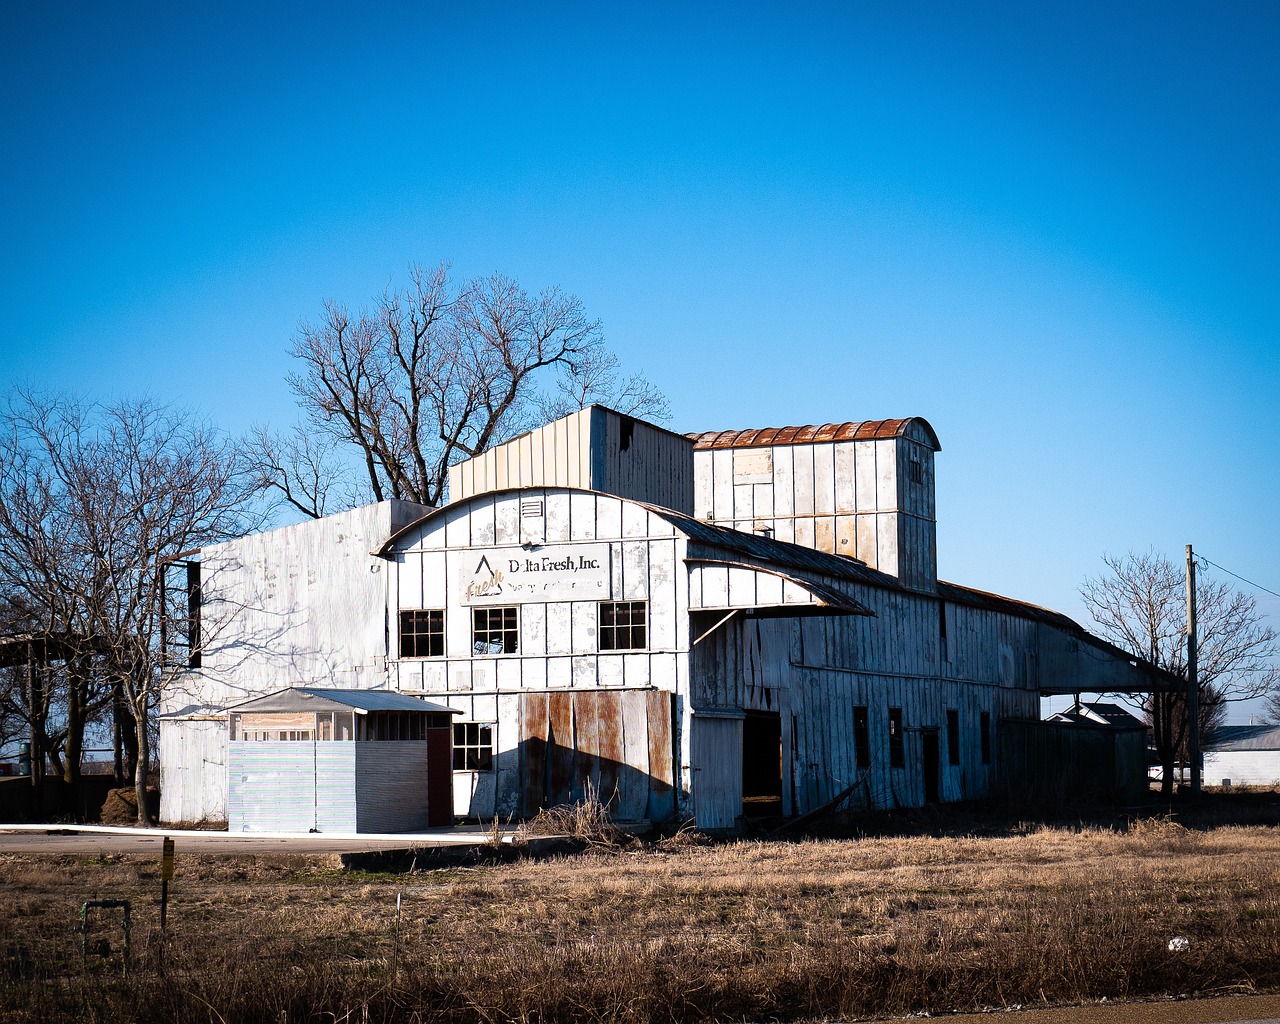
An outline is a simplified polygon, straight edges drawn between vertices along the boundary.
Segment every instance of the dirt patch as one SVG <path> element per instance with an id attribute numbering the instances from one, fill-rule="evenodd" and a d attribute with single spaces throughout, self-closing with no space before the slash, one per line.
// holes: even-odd
<path id="1" fill-rule="evenodd" d="M 138 822 L 138 810 L 136 790 L 132 787 L 112 789 L 108 792 L 100 814 L 100 823 L 106 825 L 132 825 Z M 148 804 L 147 810 L 151 820 L 155 820 L 159 809 L 159 791 L 154 787 L 149 787 L 147 792 Z"/>

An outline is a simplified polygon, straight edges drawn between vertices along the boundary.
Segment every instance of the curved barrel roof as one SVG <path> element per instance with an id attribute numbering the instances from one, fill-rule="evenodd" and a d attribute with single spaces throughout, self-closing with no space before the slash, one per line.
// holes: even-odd
<path id="1" fill-rule="evenodd" d="M 935 451 L 942 450 L 936 433 L 928 422 L 920 417 L 813 425 L 714 431 L 686 434 L 694 443 L 695 450 L 726 448 L 762 447 L 781 445 L 824 443 L 854 440 L 879 440 L 906 437 L 927 445 Z"/>

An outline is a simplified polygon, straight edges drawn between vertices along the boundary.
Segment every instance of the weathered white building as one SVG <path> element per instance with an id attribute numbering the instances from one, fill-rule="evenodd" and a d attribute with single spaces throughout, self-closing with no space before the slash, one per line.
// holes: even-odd
<path id="1" fill-rule="evenodd" d="M 524 815 L 595 789 L 622 819 L 693 819 L 704 828 L 728 828 L 744 815 L 805 813 L 844 793 L 853 806 L 889 808 L 982 796 L 997 770 L 999 721 L 1037 719 L 1040 694 L 1147 690 L 1159 683 L 1154 671 L 1054 612 L 937 580 L 933 460 L 941 445 L 925 420 L 913 419 L 683 436 L 592 406 L 452 468 L 449 505 L 432 510 L 392 501 L 203 550 L 200 665 L 184 674 L 162 726 L 162 815 L 166 820 L 225 817 L 226 778 L 208 729 L 232 702 L 294 686 L 385 689 L 430 699 L 455 710 L 453 790 L 457 815 Z"/>
<path id="2" fill-rule="evenodd" d="M 1220 726 L 1215 731 L 1214 738 L 1204 747 L 1202 777 L 1207 785 L 1226 785 L 1273 786 L 1280 783 L 1280 725 L 1258 725 Z"/>

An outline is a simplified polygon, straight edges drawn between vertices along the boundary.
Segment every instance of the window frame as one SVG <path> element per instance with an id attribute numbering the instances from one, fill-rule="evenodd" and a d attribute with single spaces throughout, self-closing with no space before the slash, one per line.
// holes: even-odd
<path id="1" fill-rule="evenodd" d="M 597 649 L 601 652 L 642 651 L 648 649 L 648 600 L 598 602 L 597 635 Z M 618 611 L 625 608 L 630 620 L 622 624 L 617 621 Z M 610 610 L 614 621 L 605 623 L 606 609 Z M 634 621 L 634 613 L 638 607 L 640 614 L 640 622 Z M 605 636 L 612 637 L 611 643 L 606 645 Z M 639 643 L 635 643 L 639 631 Z"/>
<path id="2" fill-rule="evenodd" d="M 946 713 L 946 721 L 948 752 L 948 765 L 955 767 L 961 765 L 961 755 L 960 746 L 961 742 L 959 710 L 954 708 L 947 708 Z"/>
<path id="3" fill-rule="evenodd" d="M 495 771 L 495 745 L 494 740 L 497 724 L 492 722 L 453 721 L 451 735 L 453 741 L 452 770 L 456 772 L 463 771 L 476 773 Z M 469 752 L 474 752 L 475 765 L 469 764 Z M 458 741 L 461 734 L 462 742 Z"/>
<path id="4" fill-rule="evenodd" d="M 890 768 L 906 768 L 904 727 L 902 707 L 890 707 L 888 714 L 888 731 Z"/>
<path id="5" fill-rule="evenodd" d="M 518 605 L 483 605 L 472 607 L 471 651 L 472 657 L 495 657 L 520 654 L 520 617 Z M 479 644 L 492 645 L 494 636 L 499 636 L 500 650 L 478 650 Z M 501 614 L 501 624 L 496 628 L 488 620 L 495 614 Z M 482 627 L 479 620 L 483 615 L 486 619 L 486 625 Z"/>
<path id="6" fill-rule="evenodd" d="M 398 641 L 399 658 L 403 660 L 422 660 L 430 658 L 441 658 L 445 656 L 445 609 L 424 608 L 420 609 L 400 609 L 398 617 L 399 630 Z M 409 630 L 405 627 L 417 616 L 427 616 L 427 629 L 423 631 L 416 629 Z M 425 639 L 427 647 L 427 653 L 406 652 L 406 639 L 412 640 L 415 648 Z"/>

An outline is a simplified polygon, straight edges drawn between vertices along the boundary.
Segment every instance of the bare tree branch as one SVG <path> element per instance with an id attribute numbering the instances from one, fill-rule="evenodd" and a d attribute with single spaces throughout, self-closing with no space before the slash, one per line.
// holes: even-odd
<path id="1" fill-rule="evenodd" d="M 0 589 L 22 600 L 48 629 L 66 633 L 85 645 L 81 655 L 98 659 L 105 677 L 136 725 L 139 814 L 145 816 L 150 714 L 170 677 L 160 645 L 165 558 L 250 531 L 261 521 L 249 505 L 258 483 L 236 446 L 188 415 L 150 401 L 89 405 L 30 392 L 18 392 L 11 398 L 3 424 L 0 458 Z"/>
<path id="2" fill-rule="evenodd" d="M 409 286 L 385 291 L 371 310 L 354 313 L 338 303 L 328 302 L 318 323 L 302 323 L 292 351 L 302 367 L 288 382 L 310 422 L 310 430 L 285 438 L 260 432 L 252 446 L 260 481 L 305 515 L 318 516 L 337 509 L 338 502 L 396 497 L 436 506 L 443 499 L 448 467 L 536 425 L 540 418 L 553 417 L 600 401 L 624 412 L 662 419 L 668 414 L 664 398 L 638 374 L 620 381 L 617 358 L 604 347 L 601 325 L 588 317 L 578 299 L 553 287 L 534 296 L 501 274 L 452 285 L 446 263 L 429 270 L 411 266 Z M 362 486 L 340 489 L 344 462 L 329 455 L 340 449 L 355 452 L 361 465 Z"/>
<path id="3" fill-rule="evenodd" d="M 1107 572 L 1086 581 L 1079 591 L 1099 633 L 1111 642 L 1178 675 L 1186 676 L 1186 594 L 1185 567 L 1154 551 L 1103 557 Z M 1264 622 L 1253 598 L 1198 571 L 1196 577 L 1198 676 L 1203 735 L 1207 738 L 1225 717 L 1226 702 L 1254 698 L 1275 690 L 1280 681 L 1280 636 Z M 1185 755 L 1189 725 L 1184 693 L 1155 693 L 1144 698 L 1143 708 L 1151 725 L 1156 749 L 1164 765 L 1164 788 L 1171 792 L 1173 763 Z"/>

